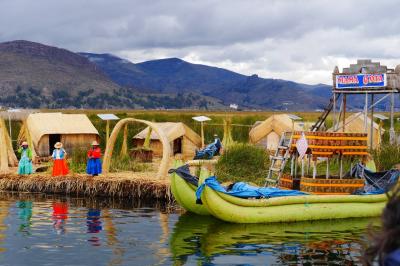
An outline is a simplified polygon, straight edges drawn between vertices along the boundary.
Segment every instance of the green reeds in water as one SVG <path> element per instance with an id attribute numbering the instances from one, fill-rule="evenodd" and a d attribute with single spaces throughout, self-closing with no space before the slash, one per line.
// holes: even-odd
<path id="1" fill-rule="evenodd" d="M 269 166 L 269 156 L 266 150 L 262 148 L 249 144 L 234 144 L 225 148 L 224 154 L 220 158 L 216 166 L 215 172 L 220 182 L 226 182 L 230 181 L 235 182 L 240 181 L 251 182 L 261 186 L 265 183 L 265 179 Z"/>
<path id="2" fill-rule="evenodd" d="M 400 163 L 400 145 L 391 144 L 387 143 L 383 143 L 379 148 L 371 151 L 371 155 L 373 156 L 377 170 L 380 171 L 392 169 L 395 165 Z"/>

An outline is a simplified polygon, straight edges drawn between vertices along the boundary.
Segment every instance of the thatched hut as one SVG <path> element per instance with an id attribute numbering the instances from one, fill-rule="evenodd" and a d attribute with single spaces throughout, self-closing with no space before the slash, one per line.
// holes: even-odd
<path id="1" fill-rule="evenodd" d="M 251 143 L 264 147 L 268 150 L 276 150 L 283 132 L 296 131 L 300 131 L 305 130 L 299 123 L 295 122 L 286 114 L 274 114 L 265 120 L 261 122 L 257 122 L 249 132 L 249 138 Z"/>
<path id="2" fill-rule="evenodd" d="M 38 156 L 42 157 L 51 155 L 55 143 L 59 141 L 63 143 L 67 152 L 71 152 L 75 148 L 89 146 L 92 141 L 99 140 L 99 134 L 97 130 L 85 114 L 41 113 L 36 113 L 34 114 L 30 114 L 26 120 L 24 127 L 26 127 L 24 137 L 30 140 Z"/>
<path id="3" fill-rule="evenodd" d="M 367 133 L 368 135 L 368 144 L 369 146 L 371 135 L 371 120 L 368 116 L 367 119 L 367 132 L 365 132 L 365 117 L 363 113 L 359 112 L 355 113 L 350 116 L 346 118 L 345 123 L 346 123 L 344 132 L 349 133 Z M 379 146 L 381 142 L 381 137 L 385 130 L 382 128 L 380 128 L 379 124 L 375 122 L 373 122 L 373 140 L 372 144 L 373 148 L 375 148 Z M 331 128 L 327 131 L 333 131 L 333 128 Z"/>
<path id="4" fill-rule="evenodd" d="M 178 154 L 181 154 L 184 159 L 191 159 L 195 154 L 195 150 L 201 148 L 201 137 L 195 132 L 183 123 L 179 122 L 162 122 L 158 123 L 155 123 L 160 129 L 164 131 L 170 143 L 172 152 L 171 156 Z M 153 155 L 158 156 L 162 156 L 163 147 L 158 135 L 152 130 L 150 137 L 150 147 L 153 152 Z M 133 137 L 133 143 L 134 147 L 142 147 L 147 136 L 149 132 L 149 126 L 143 130 Z"/>

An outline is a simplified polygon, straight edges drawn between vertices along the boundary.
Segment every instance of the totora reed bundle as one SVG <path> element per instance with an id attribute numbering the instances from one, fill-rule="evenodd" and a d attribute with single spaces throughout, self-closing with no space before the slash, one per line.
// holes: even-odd
<path id="1" fill-rule="evenodd" d="M 95 196 L 106 197 L 129 198 L 144 200 L 159 200 L 172 203 L 173 199 L 170 193 L 169 182 L 164 180 L 158 180 L 142 177 L 135 178 L 131 177 L 119 177 L 111 175 L 94 177 L 94 178 L 84 175 L 77 175 L 61 177 L 53 177 L 43 174 L 37 174 L 26 176 L 21 176 L 14 174 L 0 174 L 0 190 L 48 193 L 76 195 L 80 195 L 93 197 Z"/>

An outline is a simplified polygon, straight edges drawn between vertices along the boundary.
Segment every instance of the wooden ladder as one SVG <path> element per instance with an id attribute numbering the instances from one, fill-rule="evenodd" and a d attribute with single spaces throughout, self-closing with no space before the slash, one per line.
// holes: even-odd
<path id="1" fill-rule="evenodd" d="M 286 163 L 290 157 L 290 149 L 292 142 L 293 132 L 284 132 L 281 137 L 274 156 L 271 156 L 271 163 L 266 180 L 265 186 L 269 186 L 276 187 L 279 185 L 279 181 L 281 177 L 285 167 Z M 276 163 L 280 161 L 280 165 Z"/>

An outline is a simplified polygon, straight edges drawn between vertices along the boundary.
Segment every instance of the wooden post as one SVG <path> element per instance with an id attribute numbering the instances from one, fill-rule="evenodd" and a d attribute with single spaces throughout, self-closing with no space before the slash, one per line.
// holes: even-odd
<path id="1" fill-rule="evenodd" d="M 337 127 L 336 122 L 336 94 L 334 91 L 333 96 L 333 128 L 335 131 Z"/>
<path id="2" fill-rule="evenodd" d="M 297 155 L 297 150 L 295 153 L 295 159 L 294 168 L 294 172 L 293 181 L 297 176 L 297 160 L 298 156 Z"/>
<path id="3" fill-rule="evenodd" d="M 293 153 L 291 156 L 291 173 L 290 174 L 292 178 L 294 175 L 294 163 L 295 157 Z"/>
<path id="4" fill-rule="evenodd" d="M 202 148 L 206 147 L 205 146 L 204 133 L 204 122 L 201 122 L 201 134 Z"/>
<path id="5" fill-rule="evenodd" d="M 374 116 L 373 118 L 374 112 L 374 94 L 371 94 L 371 118 L 370 122 L 371 120 L 370 135 L 370 149 L 373 149 L 373 139 L 374 123 Z"/>
<path id="6" fill-rule="evenodd" d="M 308 164 L 307 167 L 307 177 L 309 175 L 309 171 L 311 166 L 311 155 L 307 155 Z"/>
<path id="7" fill-rule="evenodd" d="M 341 180 L 343 176 L 343 162 L 342 155 L 339 156 L 340 164 L 340 171 L 339 176 Z"/>
<path id="8" fill-rule="evenodd" d="M 121 156 L 125 156 L 127 155 L 128 147 L 127 141 L 128 135 L 128 124 L 125 124 L 123 134 L 123 141 L 120 154 Z"/>
<path id="9" fill-rule="evenodd" d="M 343 125 L 342 132 L 345 132 L 346 118 L 346 94 L 343 94 Z"/>
<path id="10" fill-rule="evenodd" d="M 315 179 L 317 174 L 317 165 L 316 160 L 313 160 L 313 179 Z"/>
<path id="11" fill-rule="evenodd" d="M 107 148 L 110 134 L 110 123 L 108 119 L 106 122 L 106 146 Z"/>
<path id="12" fill-rule="evenodd" d="M 304 155 L 301 160 L 301 177 L 304 177 L 305 176 L 304 165 Z"/>
<path id="13" fill-rule="evenodd" d="M 395 139 L 394 122 L 394 92 L 391 93 L 390 108 L 390 128 L 389 132 L 390 138 L 390 144 L 394 145 L 393 144 L 395 143 Z"/>
<path id="14" fill-rule="evenodd" d="M 364 114 L 364 133 L 368 133 L 368 127 L 367 123 L 368 115 L 368 93 L 365 93 L 365 99 Z"/>
<path id="15" fill-rule="evenodd" d="M 329 179 L 330 174 L 329 171 L 329 156 L 326 161 L 326 179 Z"/>

